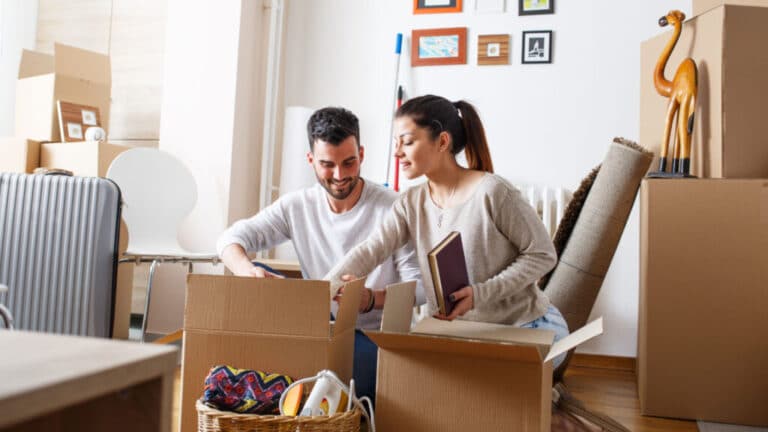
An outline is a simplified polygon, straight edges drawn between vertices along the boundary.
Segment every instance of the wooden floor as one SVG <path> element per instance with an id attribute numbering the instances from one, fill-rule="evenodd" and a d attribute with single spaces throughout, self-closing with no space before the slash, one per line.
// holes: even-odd
<path id="1" fill-rule="evenodd" d="M 599 356 L 576 355 L 569 366 L 564 379 L 564 383 L 574 396 L 581 401 L 590 409 L 608 415 L 629 429 L 634 432 L 685 431 L 698 432 L 696 422 L 641 416 L 634 365 L 634 359 L 621 359 Z"/>
<path id="2" fill-rule="evenodd" d="M 699 432 L 695 422 L 640 416 L 639 404 L 633 359 L 619 359 L 599 356 L 577 355 L 571 363 L 564 381 L 569 390 L 590 409 L 610 416 L 634 432 L 684 431 Z M 177 431 L 180 395 L 179 390 L 179 371 L 177 370 L 173 408 L 173 432 Z"/>

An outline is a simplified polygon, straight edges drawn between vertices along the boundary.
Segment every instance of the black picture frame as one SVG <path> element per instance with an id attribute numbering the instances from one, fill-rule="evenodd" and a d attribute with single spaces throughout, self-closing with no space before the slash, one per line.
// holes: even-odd
<path id="1" fill-rule="evenodd" d="M 523 31 L 521 39 L 522 41 L 522 64 L 548 64 L 552 63 L 553 43 L 552 30 L 537 30 L 535 31 Z"/>
<path id="2" fill-rule="evenodd" d="M 550 14 L 554 14 L 554 4 L 555 0 L 519 0 L 519 7 L 518 11 L 520 16 L 525 15 L 533 15 Z M 541 2 L 545 3 L 545 7 L 530 8 L 532 6 L 526 6 L 526 2 L 530 2 L 533 1 Z"/>

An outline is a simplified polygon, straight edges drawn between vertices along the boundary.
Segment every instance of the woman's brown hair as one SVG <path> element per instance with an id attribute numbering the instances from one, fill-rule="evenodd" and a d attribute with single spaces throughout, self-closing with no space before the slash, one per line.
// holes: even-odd
<path id="1" fill-rule="evenodd" d="M 443 130 L 451 135 L 452 141 L 451 153 L 455 155 L 465 149 L 468 168 L 493 173 L 493 166 L 483 126 L 477 111 L 473 105 L 463 100 L 452 102 L 442 97 L 433 95 L 425 95 L 408 100 L 397 110 L 396 117 L 407 116 L 416 124 L 431 131 L 431 138 L 436 139 Z"/>

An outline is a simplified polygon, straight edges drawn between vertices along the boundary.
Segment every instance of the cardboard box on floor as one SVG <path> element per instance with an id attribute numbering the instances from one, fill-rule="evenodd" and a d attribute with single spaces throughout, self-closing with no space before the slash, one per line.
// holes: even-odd
<path id="1" fill-rule="evenodd" d="M 239 368 L 286 374 L 295 378 L 313 376 L 323 369 L 333 370 L 345 382 L 351 380 L 355 326 L 364 279 L 348 283 L 334 323 L 330 324 L 329 282 L 291 279 L 260 279 L 230 276 L 198 275 L 188 276 L 184 323 L 184 336 L 182 360 L 181 432 L 194 432 L 198 426 L 195 401 L 202 396 L 204 380 L 210 369 L 217 365 L 229 365 Z"/>
<path id="2" fill-rule="evenodd" d="M 765 0 L 693 0 L 692 7 L 692 16 L 696 16 L 722 5 L 730 5 L 753 6 L 768 6 L 768 2 Z"/>
<path id="3" fill-rule="evenodd" d="M 768 92 L 768 51 L 763 46 L 768 34 L 768 8 L 726 5 L 714 8 L 685 22 L 680 39 L 668 62 L 665 75 L 670 81 L 683 58 L 690 57 L 696 61 L 698 68 L 698 98 L 692 142 L 691 169 L 694 175 L 705 178 L 768 178 L 768 123 L 765 119 L 765 96 Z M 664 130 L 668 99 L 657 93 L 654 87 L 653 75 L 656 62 L 672 34 L 671 30 L 646 41 L 641 44 L 640 142 L 658 155 Z M 654 171 L 658 169 L 658 156 L 652 167 Z"/>
<path id="4" fill-rule="evenodd" d="M 603 332 L 601 320 L 595 321 L 554 344 L 552 331 L 515 328 L 511 326 L 457 320 L 450 323 L 427 317 L 409 331 L 415 288 L 411 283 L 388 286 L 381 332 L 365 331 L 379 347 L 376 396 L 376 429 L 383 432 L 410 431 L 430 432 L 463 431 L 551 431 L 552 358 Z"/>
<path id="5" fill-rule="evenodd" d="M 23 49 L 16 88 L 15 135 L 45 142 L 57 142 L 61 141 L 56 105 L 57 100 L 98 107 L 102 128 L 108 132 L 109 124 L 111 85 L 111 69 L 109 56 L 57 43 L 54 47 L 54 56 Z"/>
<path id="6" fill-rule="evenodd" d="M 768 179 L 715 179 L 663 180 L 643 180 L 640 195 L 641 221 L 640 296 L 638 354 L 638 382 L 642 414 L 746 425 L 768 426 L 768 296 Z"/>
<path id="7" fill-rule="evenodd" d="M 41 145 L 40 158 L 40 167 L 65 169 L 71 171 L 77 176 L 92 176 L 105 177 L 108 169 L 113 160 L 121 153 L 132 148 L 128 146 L 95 141 L 83 141 L 81 142 L 55 143 L 45 143 Z"/>
<path id="8" fill-rule="evenodd" d="M 23 138 L 10 137 L 6 138 L 0 138 L 0 172 L 32 173 L 39 165 L 40 155 L 40 142 Z"/>

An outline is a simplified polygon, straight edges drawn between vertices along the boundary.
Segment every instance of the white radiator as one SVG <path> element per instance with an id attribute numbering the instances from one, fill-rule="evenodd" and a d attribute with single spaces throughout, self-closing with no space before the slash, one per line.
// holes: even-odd
<path id="1" fill-rule="evenodd" d="M 535 209 L 551 237 L 555 235 L 558 225 L 564 214 L 565 209 L 572 198 L 572 193 L 563 188 L 553 188 L 538 186 L 517 186 L 526 198 L 530 205 Z"/>

